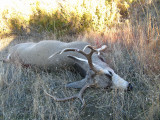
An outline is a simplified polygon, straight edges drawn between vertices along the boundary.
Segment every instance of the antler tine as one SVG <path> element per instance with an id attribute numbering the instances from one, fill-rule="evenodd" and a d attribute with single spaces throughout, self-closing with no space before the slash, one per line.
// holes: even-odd
<path id="1" fill-rule="evenodd" d="M 78 49 L 74 48 L 66 48 L 61 51 L 59 51 L 53 54 L 49 57 L 47 58 L 49 59 L 56 55 L 61 54 L 68 51 L 78 51 Z"/>
<path id="2" fill-rule="evenodd" d="M 101 52 L 105 50 L 106 50 L 107 46 L 105 45 L 104 44 L 101 48 L 95 49 L 100 52 Z"/>
<path id="3" fill-rule="evenodd" d="M 96 49 L 96 50 L 98 53 L 99 56 L 101 51 L 102 53 L 105 49 L 106 51 L 107 46 L 105 45 L 104 45 L 100 48 Z"/>
<path id="4" fill-rule="evenodd" d="M 80 99 L 80 100 L 82 104 L 81 108 L 82 106 L 82 109 L 85 105 L 85 102 L 83 98 L 82 99 L 82 95 L 85 90 L 86 89 L 92 85 L 93 84 L 88 84 L 90 83 L 87 84 L 81 89 L 79 93 L 70 97 L 60 98 L 56 98 L 58 97 L 53 96 L 46 92 L 46 90 L 44 90 L 44 93 L 52 98 L 56 101 L 58 102 L 62 102 L 72 100 L 77 98 Z"/>
<path id="5" fill-rule="evenodd" d="M 105 45 L 104 44 L 101 48 L 95 49 L 96 48 L 90 45 L 86 45 L 83 50 L 84 52 L 86 48 L 88 48 L 92 50 L 93 51 L 98 53 L 99 56 L 101 51 L 102 52 L 108 47 Z"/>
<path id="6" fill-rule="evenodd" d="M 86 45 L 83 49 L 84 52 L 86 48 L 90 48 L 91 50 L 96 51 L 95 47 L 94 49 L 93 46 L 89 45 Z"/>
<path id="7" fill-rule="evenodd" d="M 61 54 L 65 52 L 72 51 L 78 51 L 80 49 L 74 48 L 66 48 L 62 50 L 59 54 Z"/>

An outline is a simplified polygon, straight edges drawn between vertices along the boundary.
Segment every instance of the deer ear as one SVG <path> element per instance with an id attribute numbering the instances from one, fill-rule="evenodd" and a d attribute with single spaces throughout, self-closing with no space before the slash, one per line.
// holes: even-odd
<path id="1" fill-rule="evenodd" d="M 102 62 L 106 62 L 102 56 L 98 56 L 98 57 Z"/>
<path id="2" fill-rule="evenodd" d="M 106 61 L 105 57 L 103 53 L 102 52 L 99 56 L 98 54 L 98 57 L 101 61 L 106 63 Z"/>

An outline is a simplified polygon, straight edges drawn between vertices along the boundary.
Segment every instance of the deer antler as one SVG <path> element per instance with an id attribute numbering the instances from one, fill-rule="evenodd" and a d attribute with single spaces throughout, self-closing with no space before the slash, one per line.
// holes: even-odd
<path id="1" fill-rule="evenodd" d="M 70 51 L 74 51 L 79 53 L 83 55 L 87 58 L 88 62 L 89 65 L 92 70 L 96 73 L 97 73 L 97 71 L 92 63 L 92 56 L 95 51 L 98 55 L 99 57 L 100 53 L 100 52 L 104 51 L 107 47 L 108 46 L 104 45 L 100 48 L 96 49 L 92 46 L 90 45 L 86 45 L 83 50 L 80 50 L 76 48 L 67 48 L 63 49 L 63 50 L 51 55 L 48 59 L 49 59 L 58 54 L 62 54 L 62 53 Z M 83 51 L 87 50 L 85 49 L 88 48 L 91 50 L 88 54 Z"/>
<path id="2" fill-rule="evenodd" d="M 61 98 L 57 98 L 57 97 L 51 95 L 44 90 L 45 94 L 49 96 L 54 99 L 54 100 L 58 102 L 62 102 L 75 99 L 77 98 L 80 99 L 81 103 L 82 101 L 82 107 L 81 105 L 82 109 L 85 105 L 85 102 L 83 98 L 82 99 L 82 95 L 85 90 L 86 89 L 92 85 L 93 84 L 87 84 L 84 86 L 83 87 L 79 92 L 79 93 L 70 97 Z"/>
<path id="3" fill-rule="evenodd" d="M 83 100 L 82 95 L 85 90 L 86 89 L 91 86 L 95 84 L 92 79 L 95 75 L 95 74 L 99 72 L 94 66 L 92 62 L 92 57 L 93 53 L 95 53 L 96 52 L 99 56 L 100 54 L 100 52 L 105 50 L 106 49 L 106 45 L 103 45 L 101 48 L 97 49 L 96 49 L 90 45 L 86 45 L 88 46 L 85 46 L 83 50 L 80 50 L 76 48 L 67 48 L 61 51 L 56 53 L 57 54 L 61 54 L 65 52 L 72 51 L 78 52 L 79 53 L 83 55 L 87 58 L 88 62 L 89 65 L 91 69 L 88 71 L 85 79 L 87 79 L 86 82 L 86 83 L 82 88 L 79 93 L 70 97 L 62 98 L 58 98 L 49 94 L 45 91 L 44 91 L 46 95 L 47 95 L 54 99 L 54 100 L 59 102 L 66 101 L 78 98 L 82 103 L 82 107 L 84 107 L 85 103 L 84 98 Z M 90 50 L 90 52 L 88 53 L 83 52 L 87 49 L 85 48 L 89 48 Z M 56 54 L 52 55 L 48 58 L 54 57 L 53 56 Z M 94 71 L 94 75 L 93 73 L 92 71 Z"/>
<path id="4" fill-rule="evenodd" d="M 79 53 L 83 55 L 87 58 L 88 62 L 89 65 L 92 70 L 96 73 L 97 73 L 97 71 L 92 62 L 92 56 L 95 51 L 99 56 L 101 54 L 99 53 L 105 50 L 107 46 L 105 45 L 104 45 L 100 48 L 96 49 L 92 46 L 90 45 L 86 45 L 82 51 L 76 48 L 67 48 L 61 51 L 59 54 L 62 54 L 63 52 L 74 51 Z M 91 51 L 88 53 L 83 52 L 87 49 L 85 48 L 89 48 Z"/>

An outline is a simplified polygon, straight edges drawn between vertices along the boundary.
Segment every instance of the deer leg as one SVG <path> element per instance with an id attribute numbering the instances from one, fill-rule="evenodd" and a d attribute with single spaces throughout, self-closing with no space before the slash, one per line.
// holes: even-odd
<path id="1" fill-rule="evenodd" d="M 87 71 L 85 78 L 79 81 L 73 82 L 66 85 L 67 88 L 74 88 L 79 89 L 86 85 L 88 83 L 94 84 L 92 83 L 94 83 L 94 79 L 92 78 L 96 75 L 95 74 L 91 69 Z"/>

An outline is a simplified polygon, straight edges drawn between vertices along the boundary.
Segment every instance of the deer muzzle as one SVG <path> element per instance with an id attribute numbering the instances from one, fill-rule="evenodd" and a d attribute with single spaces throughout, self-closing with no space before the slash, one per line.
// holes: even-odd
<path id="1" fill-rule="evenodd" d="M 131 91 L 133 88 L 131 84 L 131 83 L 128 82 L 119 76 L 120 75 L 114 74 L 112 77 L 112 82 L 113 86 L 112 87 L 116 89 L 120 89 L 124 90 Z"/>
<path id="2" fill-rule="evenodd" d="M 132 83 L 129 83 L 127 89 L 127 91 L 131 91 L 133 88 L 134 87 L 130 84 Z"/>

